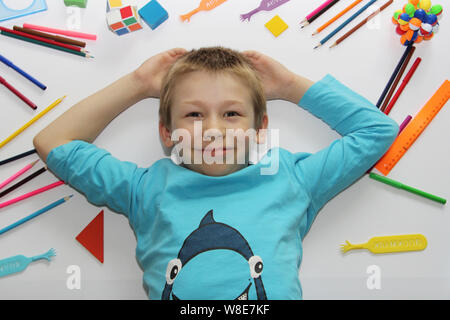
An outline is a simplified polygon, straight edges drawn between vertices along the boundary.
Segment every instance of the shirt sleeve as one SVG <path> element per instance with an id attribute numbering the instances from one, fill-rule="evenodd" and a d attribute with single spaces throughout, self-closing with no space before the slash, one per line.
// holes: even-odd
<path id="1" fill-rule="evenodd" d="M 115 211 L 126 215 L 131 221 L 135 201 L 137 184 L 147 169 L 138 168 L 136 164 L 129 162 L 120 160 L 114 157 L 107 151 L 87 142 L 79 140 L 75 140 L 57 147 L 51 150 L 47 157 L 47 165 L 50 170 L 66 183 L 85 195 L 90 203 L 100 206 L 105 205 Z"/>
<path id="2" fill-rule="evenodd" d="M 309 194 L 311 201 L 311 206 L 307 213 L 307 221 L 306 232 L 308 231 L 319 210 L 331 199 L 358 179 L 380 159 L 396 138 L 399 128 L 398 124 L 379 110 L 376 106 L 360 95 L 350 89 L 330 75 L 326 75 L 323 79 L 317 82 L 310 87 L 299 102 L 298 105 L 323 121 L 340 134 L 342 138 L 335 140 L 327 147 L 313 154 L 308 154 L 301 152 L 294 154 L 294 160 L 296 173 L 299 179 Z"/>

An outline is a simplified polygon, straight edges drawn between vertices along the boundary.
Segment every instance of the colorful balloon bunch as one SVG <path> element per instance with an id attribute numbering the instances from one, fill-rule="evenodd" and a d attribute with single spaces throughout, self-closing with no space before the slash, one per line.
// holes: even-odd
<path id="1" fill-rule="evenodd" d="M 412 43 L 418 43 L 424 40 L 430 40 L 439 29 L 439 21 L 442 15 L 443 9 L 441 5 L 431 5 L 431 0 L 409 0 L 409 2 L 400 10 L 395 11 L 391 21 L 396 25 L 396 30 L 397 34 L 401 35 L 401 43 L 406 46 Z"/>

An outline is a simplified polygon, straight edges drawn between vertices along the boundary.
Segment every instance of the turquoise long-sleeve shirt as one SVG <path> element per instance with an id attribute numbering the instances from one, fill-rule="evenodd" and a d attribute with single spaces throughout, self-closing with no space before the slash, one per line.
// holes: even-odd
<path id="1" fill-rule="evenodd" d="M 273 147 L 266 153 L 261 161 L 225 176 L 207 176 L 178 165 L 169 158 L 160 159 L 147 168 L 142 168 L 133 163 L 117 159 L 107 151 L 87 142 L 76 140 L 54 148 L 47 157 L 47 165 L 58 177 L 86 196 L 89 202 L 99 206 L 105 206 L 127 216 L 137 239 L 136 257 L 144 273 L 143 280 L 150 299 L 302 299 L 302 291 L 298 273 L 302 258 L 302 241 L 319 211 L 327 202 L 362 176 L 387 150 L 396 138 L 399 128 L 395 122 L 380 111 L 369 101 L 350 89 L 329 74 L 307 90 L 298 105 L 322 120 L 343 136 L 315 154 L 301 152 L 293 153 L 280 147 Z M 275 167 L 273 161 L 278 161 L 276 174 L 261 174 L 263 168 Z"/>

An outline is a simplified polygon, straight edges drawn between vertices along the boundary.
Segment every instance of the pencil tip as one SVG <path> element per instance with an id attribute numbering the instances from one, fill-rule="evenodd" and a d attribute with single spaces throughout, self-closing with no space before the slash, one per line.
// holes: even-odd
<path id="1" fill-rule="evenodd" d="M 336 43 L 332 44 L 329 48 L 332 48 L 336 46 Z"/>
<path id="2" fill-rule="evenodd" d="M 313 48 L 315 49 L 321 46 L 321 44 L 318 44 L 318 45 Z"/>

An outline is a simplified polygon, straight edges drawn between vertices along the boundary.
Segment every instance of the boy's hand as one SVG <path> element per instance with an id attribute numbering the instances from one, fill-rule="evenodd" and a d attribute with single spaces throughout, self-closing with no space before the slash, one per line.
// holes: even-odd
<path id="1" fill-rule="evenodd" d="M 162 81 L 169 69 L 176 61 L 179 58 L 187 52 L 187 50 L 180 48 L 175 48 L 170 50 L 162 52 L 150 58 L 143 63 L 139 68 L 135 70 L 135 74 L 142 88 L 145 98 L 159 98 Z"/>
<path id="2" fill-rule="evenodd" d="M 313 83 L 313 82 L 294 73 L 289 70 L 279 62 L 259 52 L 250 50 L 242 52 L 250 60 L 260 76 L 266 96 L 267 100 L 281 99 L 283 100 L 290 101 L 296 104 L 299 102 L 304 93 Z"/>

